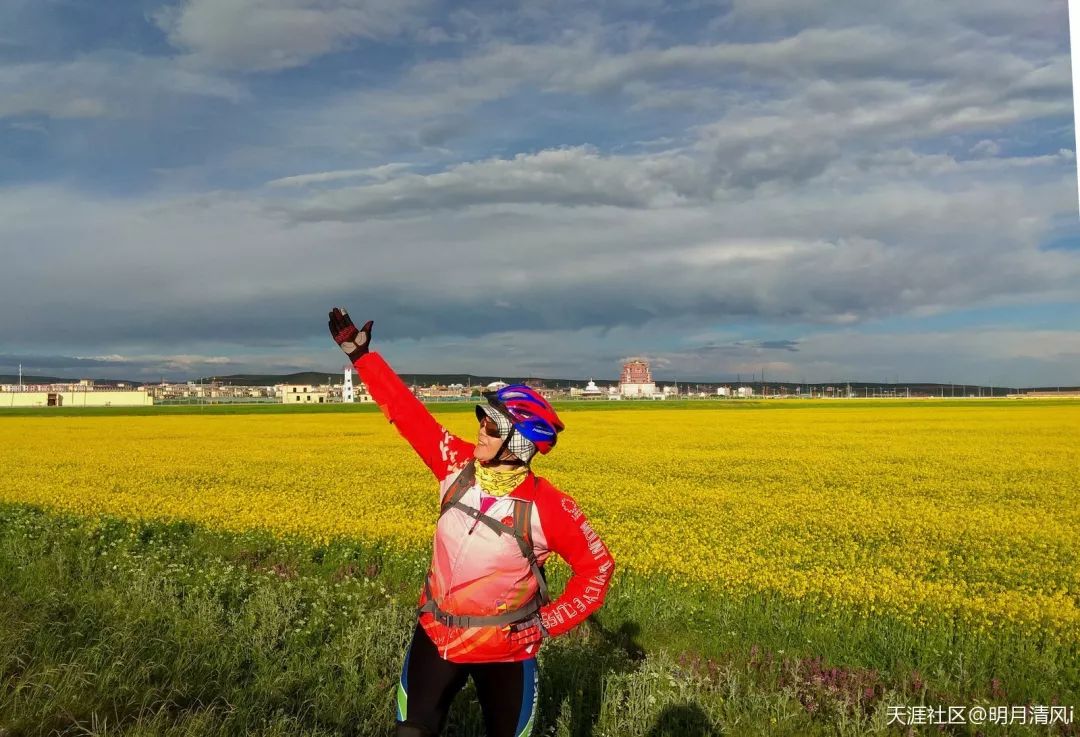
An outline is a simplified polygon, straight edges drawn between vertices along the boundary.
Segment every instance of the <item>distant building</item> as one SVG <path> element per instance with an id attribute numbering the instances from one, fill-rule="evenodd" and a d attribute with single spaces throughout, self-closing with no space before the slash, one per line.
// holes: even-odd
<path id="1" fill-rule="evenodd" d="M 467 389 L 460 384 L 448 386 L 435 385 L 428 387 L 420 387 L 417 391 L 417 395 L 422 399 L 459 399 L 468 395 Z"/>
<path id="2" fill-rule="evenodd" d="M 350 366 L 346 366 L 343 374 L 342 397 L 342 403 L 353 403 L 355 400 L 353 381 L 353 368 Z"/>
<path id="3" fill-rule="evenodd" d="M 0 407 L 93 407 L 146 406 L 153 405 L 154 400 L 145 388 L 135 390 L 123 389 L 105 389 L 86 384 L 46 387 L 44 391 L 0 391 Z"/>
<path id="4" fill-rule="evenodd" d="M 726 386 L 718 387 L 716 391 L 718 396 L 727 397 L 731 397 L 731 388 Z"/>
<path id="5" fill-rule="evenodd" d="M 648 363 L 643 360 L 637 359 L 624 363 L 619 383 L 619 393 L 624 397 L 652 397 L 656 392 L 656 387 L 653 381 Z"/>
<path id="6" fill-rule="evenodd" d="M 573 387 L 570 390 L 570 396 L 574 398 L 583 399 L 602 399 L 605 395 L 604 391 L 597 386 L 594 380 L 590 379 L 584 389 Z"/>
<path id="7" fill-rule="evenodd" d="M 326 403 L 327 399 L 328 393 L 324 388 L 307 385 L 278 385 L 276 388 L 279 396 L 283 404 L 318 403 Z"/>

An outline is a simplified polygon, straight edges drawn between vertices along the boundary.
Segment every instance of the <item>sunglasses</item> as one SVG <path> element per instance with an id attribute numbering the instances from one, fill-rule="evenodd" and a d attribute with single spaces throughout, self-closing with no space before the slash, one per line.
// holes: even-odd
<path id="1" fill-rule="evenodd" d="M 488 436 L 497 438 L 500 437 L 500 432 L 497 423 L 490 418 L 486 417 L 480 422 L 480 429 Z"/>

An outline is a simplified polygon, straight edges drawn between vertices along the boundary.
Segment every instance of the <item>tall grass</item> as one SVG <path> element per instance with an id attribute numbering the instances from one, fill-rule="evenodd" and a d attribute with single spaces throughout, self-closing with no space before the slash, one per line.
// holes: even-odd
<path id="1" fill-rule="evenodd" d="M 127 522 L 56 515 L 26 505 L 0 504 L 0 735 L 388 735 L 392 733 L 393 693 L 413 620 L 412 610 L 428 554 L 339 539 L 323 547 L 258 531 L 233 535 L 185 523 Z M 831 610 L 819 602 L 789 602 L 764 595 L 736 601 L 657 579 L 622 575 L 600 614 L 572 633 L 547 643 L 541 653 L 541 689 L 537 734 L 565 737 L 643 737 L 711 735 L 821 735 L 906 734 L 905 728 L 887 724 L 887 705 L 1070 704 L 1080 707 L 1080 660 L 1074 643 L 1038 641 L 1016 631 L 978 637 L 946 623 L 919 632 L 884 618 Z M 455 703 L 447 735 L 482 735 L 480 714 L 470 687 Z M 982 727 L 984 735 L 1080 734 L 1076 724 L 1066 727 Z M 551 578 L 556 591 L 565 579 L 566 570 L 554 565 Z M 974 727 L 948 727 L 952 734 L 976 734 Z"/>

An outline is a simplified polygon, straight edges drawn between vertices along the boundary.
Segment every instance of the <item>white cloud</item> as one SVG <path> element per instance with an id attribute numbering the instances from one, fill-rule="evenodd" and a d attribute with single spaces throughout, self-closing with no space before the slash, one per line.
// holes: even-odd
<path id="1" fill-rule="evenodd" d="M 638 208 L 672 206 L 684 199 L 675 186 L 665 180 L 663 169 L 670 169 L 663 161 L 635 160 L 601 156 L 590 148 L 544 150 L 535 154 L 520 154 L 511 159 L 496 159 L 457 165 L 446 171 L 430 175 L 406 174 L 382 183 L 340 189 L 314 196 L 289 210 L 298 220 L 352 220 L 441 209 L 507 203 L 555 204 L 568 207 L 603 206 Z"/>
<path id="2" fill-rule="evenodd" d="M 296 203 L 283 203 L 280 208 L 296 221 L 358 221 L 373 218 L 428 216 L 438 210 L 507 205 L 557 206 L 574 208 L 611 207 L 631 209 L 712 208 L 744 198 L 743 190 L 757 187 L 756 196 L 770 203 L 773 224 L 783 221 L 782 213 L 798 211 L 813 198 L 798 194 L 804 180 L 815 179 L 839 192 L 852 187 L 848 196 L 860 201 L 871 197 L 879 215 L 907 208 L 911 197 L 936 212 L 934 201 L 943 202 L 941 189 L 950 190 L 950 207 L 981 208 L 977 195 L 962 192 L 979 177 L 990 176 L 1011 190 L 1008 180 L 1027 171 L 1034 177 L 1044 177 L 1038 170 L 1057 171 L 1070 166 L 1075 157 L 1071 149 L 1037 156 L 959 160 L 949 154 L 924 154 L 905 148 L 842 155 L 839 140 L 825 140 L 815 149 L 806 137 L 790 140 L 780 136 L 742 141 L 729 127 L 720 133 L 712 127 L 705 129 L 695 152 L 676 149 L 643 155 L 602 155 L 590 147 L 552 149 L 505 159 L 492 159 L 454 165 L 442 172 L 397 174 L 398 168 L 378 168 L 378 182 L 321 191 Z M 325 182 L 355 174 L 316 174 L 311 181 Z M 924 186 L 916 182 L 935 177 L 943 187 Z M 307 176 L 282 180 L 308 183 Z M 748 136 L 758 135 L 753 126 L 746 127 Z M 902 188 L 890 186 L 899 180 L 907 182 Z"/>
<path id="3" fill-rule="evenodd" d="M 1007 50 L 991 48 L 978 42 L 978 38 L 923 38 L 904 35 L 883 27 L 868 26 L 837 29 L 812 28 L 779 40 L 689 46 L 683 45 L 660 49 L 641 49 L 621 54 L 603 56 L 587 67 L 574 69 L 565 64 L 558 70 L 552 83 L 554 87 L 579 91 L 591 91 L 623 88 L 629 81 L 669 76 L 689 72 L 707 72 L 714 76 L 752 71 L 767 81 L 771 75 L 775 81 L 823 77 L 835 80 L 850 78 L 982 78 L 985 83 L 1014 78 L 1030 70 L 1031 64 Z M 955 45 L 947 54 L 940 53 L 944 42 L 951 42 Z"/>
<path id="4" fill-rule="evenodd" d="M 131 117 L 151 114 L 164 102 L 183 96 L 199 96 L 238 101 L 246 95 L 242 87 L 219 77 L 178 67 L 167 59 L 158 59 L 126 53 L 96 53 L 65 62 L 40 62 L 0 65 L 0 117 L 38 114 L 59 118 Z"/>
<path id="5" fill-rule="evenodd" d="M 984 139 L 979 141 L 970 148 L 970 153 L 976 156 L 997 157 L 1001 150 L 1000 143 L 988 139 Z"/>
<path id="6" fill-rule="evenodd" d="M 815 0 L 733 0 L 730 13 L 721 16 L 715 25 L 728 29 L 790 30 L 809 26 L 840 26 L 874 22 L 915 32 L 934 32 L 941 29 L 969 28 L 990 35 L 999 36 L 1060 37 L 1059 30 L 1067 21 L 1067 8 L 1054 0 L 1030 0 L 1021 4 L 1008 0 L 954 0 L 944 3 L 933 0 L 898 0 L 885 4 L 864 3 L 859 0 L 832 0 L 826 3 Z"/>
<path id="7" fill-rule="evenodd" d="M 190 52 L 193 62 L 223 69 L 243 71 L 270 71 L 300 66 L 324 54 L 345 48 L 356 39 L 375 39 L 392 38 L 417 25 L 417 18 L 428 6 L 427 0 L 186 0 L 159 13 L 155 18 L 175 47 Z"/>
<path id="8" fill-rule="evenodd" d="M 391 163 L 375 167 L 360 169 L 329 171 L 283 177 L 268 181 L 267 185 L 273 187 L 300 187 L 352 179 L 384 180 L 409 169 L 411 165 L 402 163 Z"/>
<path id="9" fill-rule="evenodd" d="M 672 127 L 656 131 L 660 137 L 702 139 L 696 153 L 711 154 L 716 164 L 708 177 L 723 186 L 754 187 L 776 178 L 795 184 L 817 175 L 843 152 L 957 134 L 996 135 L 1010 125 L 1071 115 L 1071 77 L 1067 50 L 1049 46 L 1024 47 L 955 26 L 913 30 L 868 24 L 855 27 L 802 29 L 789 36 L 754 42 L 719 42 L 648 47 L 643 40 L 622 49 L 613 48 L 610 31 L 592 29 L 530 43 L 496 40 L 463 49 L 464 57 L 418 62 L 391 87 L 346 92 L 323 108 L 285 121 L 291 144 L 332 148 L 355 155 L 423 150 L 451 160 L 453 141 L 482 133 L 495 141 L 531 136 L 537 123 L 562 124 L 558 109 L 582 105 L 563 101 L 566 95 L 587 99 L 594 115 L 610 119 L 670 110 Z M 530 116 L 506 112 L 522 106 L 537 111 Z M 700 126 L 688 136 L 684 126 L 692 121 Z M 576 139 L 565 144 L 598 143 L 602 140 Z"/>
<path id="10" fill-rule="evenodd" d="M 91 360 L 97 362 L 124 365 L 146 365 L 150 364 L 166 366 L 173 368 L 187 368 L 208 365 L 228 365 L 236 363 L 235 359 L 225 356 L 186 354 L 145 354 L 131 355 L 109 354 L 98 356 L 75 357 L 80 360 Z"/>

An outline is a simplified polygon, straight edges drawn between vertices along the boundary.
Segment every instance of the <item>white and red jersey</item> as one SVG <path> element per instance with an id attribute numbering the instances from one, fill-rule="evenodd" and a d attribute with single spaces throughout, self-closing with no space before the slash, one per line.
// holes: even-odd
<path id="1" fill-rule="evenodd" d="M 560 597 L 540 609 L 541 620 L 551 636 L 571 630 L 602 605 L 615 564 L 608 550 L 572 498 L 530 471 L 520 485 L 507 496 L 490 496 L 474 481 L 460 502 L 508 525 L 513 517 L 514 498 L 531 500 L 530 534 L 537 561 L 542 565 L 552 551 L 569 563 L 572 573 Z M 537 595 L 538 583 L 514 536 L 494 531 L 454 506 L 439 517 L 434 538 L 434 548 L 429 575 L 432 596 L 442 611 L 457 615 L 490 616 L 521 608 Z M 420 456 L 439 482 L 440 499 L 473 456 L 474 444 L 453 435 L 441 426 L 377 353 L 369 352 L 354 362 L 362 380 L 385 415 Z M 429 611 L 420 615 L 420 622 L 443 658 L 455 662 L 512 662 L 537 656 L 537 645 L 521 645 L 510 642 L 508 628 L 498 626 L 452 627 L 439 622 Z M 421 591 L 420 606 L 428 597 Z"/>

